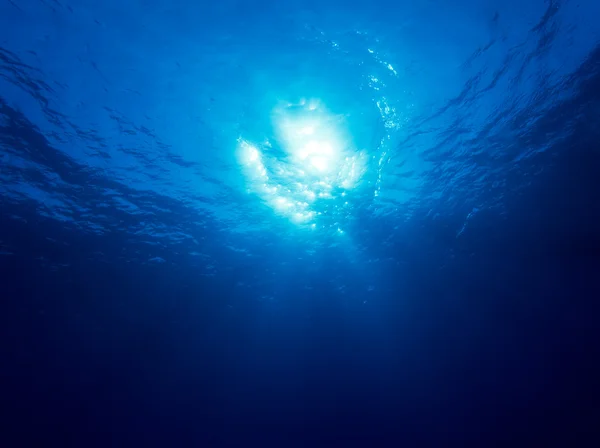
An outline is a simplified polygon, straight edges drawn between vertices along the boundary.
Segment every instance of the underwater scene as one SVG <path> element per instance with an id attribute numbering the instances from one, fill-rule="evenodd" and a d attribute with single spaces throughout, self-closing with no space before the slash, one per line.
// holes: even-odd
<path id="1" fill-rule="evenodd" d="M 371 1 L 179 0 L 0 0 L 0 411 L 0 447 L 18 447 L 577 447 L 600 446 L 600 29 L 600 2 L 593 0 L 375 0 Z"/>

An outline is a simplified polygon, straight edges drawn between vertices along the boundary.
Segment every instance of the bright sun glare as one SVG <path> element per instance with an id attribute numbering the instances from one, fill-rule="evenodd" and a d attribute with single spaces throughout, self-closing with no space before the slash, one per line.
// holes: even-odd
<path id="1" fill-rule="evenodd" d="M 310 224 L 313 228 L 317 226 L 318 217 L 323 211 L 335 206 L 336 198 L 345 196 L 347 191 L 355 186 L 364 172 L 366 164 L 366 152 L 357 151 L 354 147 L 341 118 L 332 114 L 316 101 L 303 101 L 298 104 L 288 104 L 275 108 L 272 115 L 274 131 L 273 141 L 267 140 L 260 143 L 252 142 L 240 137 L 238 141 L 238 156 L 247 178 L 250 190 L 259 196 L 278 213 L 299 224 Z M 280 150 L 274 152 L 274 146 Z"/>

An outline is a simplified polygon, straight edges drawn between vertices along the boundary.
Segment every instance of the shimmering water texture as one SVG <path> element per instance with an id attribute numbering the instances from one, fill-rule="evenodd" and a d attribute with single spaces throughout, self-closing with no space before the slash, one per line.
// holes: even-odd
<path id="1" fill-rule="evenodd" d="M 177 1 L 130 2 L 53 2 L 28 0 L 0 3 L 0 195 L 7 219 L 17 227 L 41 219 L 77 234 L 98 238 L 120 234 L 130 243 L 112 246 L 100 243 L 86 254 L 87 258 L 194 267 L 200 274 L 214 276 L 251 257 L 266 263 L 262 282 L 267 296 L 283 267 L 264 254 L 266 245 L 284 244 L 313 269 L 322 253 L 347 262 L 402 263 L 402 251 L 393 248 L 408 242 L 407 231 L 426 222 L 441 226 L 445 239 L 466 239 L 481 219 L 504 220 L 507 201 L 529 188 L 549 161 L 541 161 L 577 131 L 572 123 L 583 112 L 584 85 L 597 74 L 600 1 L 520 0 L 440 2 L 370 2 L 349 9 L 347 2 L 246 2 L 223 0 L 217 3 Z M 20 251 L 10 238 L 0 240 L 0 257 L 11 257 Z M 369 256 L 369 247 L 389 248 L 389 256 Z M 45 244 L 60 246 L 64 237 L 49 234 Z M 450 243 L 440 263 L 453 256 Z"/>
<path id="2" fill-rule="evenodd" d="M 238 156 L 250 190 L 272 208 L 275 213 L 283 216 L 300 225 L 306 225 L 313 229 L 324 225 L 319 218 L 323 215 L 339 215 L 348 204 L 347 195 L 359 182 L 366 169 L 368 153 L 355 147 L 343 117 L 334 115 L 317 100 L 304 100 L 296 104 L 289 103 L 277 106 L 271 114 L 274 138 L 259 142 L 252 142 L 239 137 Z"/>

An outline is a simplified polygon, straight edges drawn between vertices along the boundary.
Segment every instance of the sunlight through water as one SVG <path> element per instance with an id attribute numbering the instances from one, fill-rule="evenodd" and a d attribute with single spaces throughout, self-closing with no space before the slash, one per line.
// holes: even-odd
<path id="1" fill-rule="evenodd" d="M 274 108 L 272 114 L 273 138 L 258 142 L 250 141 L 242 137 L 238 138 L 238 158 L 245 174 L 250 192 L 257 195 L 278 214 L 297 224 L 315 228 L 326 225 L 323 216 L 342 215 L 342 211 L 348 206 L 347 193 L 357 186 L 366 169 L 367 153 L 354 146 L 343 117 L 331 113 L 317 100 L 304 100 L 297 104 L 288 103 Z M 337 229 L 340 219 L 335 224 Z"/>

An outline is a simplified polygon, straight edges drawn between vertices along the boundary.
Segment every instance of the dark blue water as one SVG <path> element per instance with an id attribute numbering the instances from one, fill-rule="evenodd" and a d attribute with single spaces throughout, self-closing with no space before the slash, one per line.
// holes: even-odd
<path id="1" fill-rule="evenodd" d="M 0 0 L 0 412 L 0 447 L 445 447 L 598 446 L 600 442 L 600 231 L 600 3 L 592 0 L 343 2 L 334 0 L 293 2 L 222 0 L 215 3 L 189 1 Z"/>

